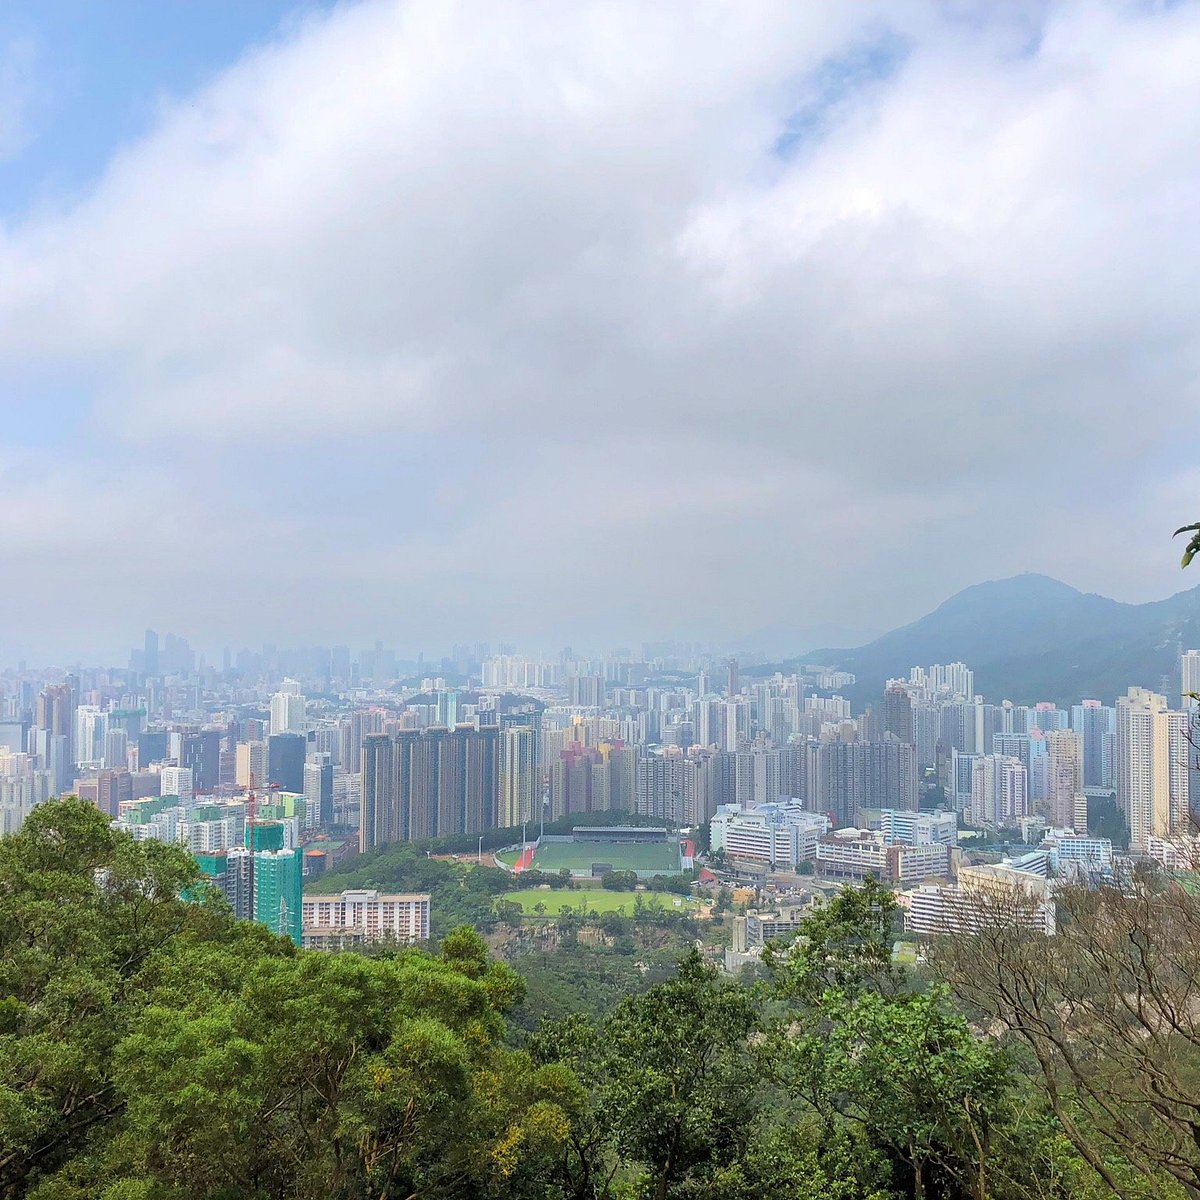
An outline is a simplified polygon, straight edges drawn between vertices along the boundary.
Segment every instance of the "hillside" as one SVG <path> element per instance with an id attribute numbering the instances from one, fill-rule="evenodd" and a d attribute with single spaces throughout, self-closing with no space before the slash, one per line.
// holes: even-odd
<path id="1" fill-rule="evenodd" d="M 834 664 L 859 676 L 851 695 L 863 701 L 878 696 L 887 678 L 907 673 L 910 666 L 962 660 L 975 669 L 976 689 L 990 699 L 1029 702 L 1049 699 L 1065 705 L 1089 696 L 1110 701 L 1130 685 L 1175 688 L 1179 649 L 1200 646 L 1200 588 L 1193 588 L 1163 600 L 1137 606 L 1076 589 L 1043 575 L 1028 574 L 977 584 L 954 595 L 929 614 L 858 648 L 815 650 L 802 658 Z"/>

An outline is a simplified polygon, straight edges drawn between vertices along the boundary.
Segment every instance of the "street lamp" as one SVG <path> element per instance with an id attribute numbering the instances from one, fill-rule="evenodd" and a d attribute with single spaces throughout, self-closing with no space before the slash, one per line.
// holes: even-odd
<path id="1" fill-rule="evenodd" d="M 482 857 L 482 845 L 483 837 L 482 834 L 479 838 L 479 846 L 477 858 L 477 865 L 481 865 Z"/>

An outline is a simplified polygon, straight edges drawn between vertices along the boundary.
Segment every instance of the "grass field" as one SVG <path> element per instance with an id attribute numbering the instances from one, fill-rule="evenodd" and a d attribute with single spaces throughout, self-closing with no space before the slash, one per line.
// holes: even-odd
<path id="1" fill-rule="evenodd" d="M 576 890 L 550 890 L 528 889 L 504 893 L 500 899 L 519 903 L 527 914 L 531 914 L 538 903 L 544 904 L 548 915 L 558 914 L 565 905 L 577 911 L 586 904 L 587 911 L 601 913 L 615 911 L 623 908 L 626 915 L 633 915 L 635 894 L 640 894 L 647 905 L 656 903 L 667 909 L 673 908 L 676 900 L 681 901 L 681 908 L 696 903 L 686 898 L 664 893 L 636 893 L 629 891 L 621 892 L 599 888 Z"/>
<path id="2" fill-rule="evenodd" d="M 542 841 L 533 860 L 533 869 L 554 873 L 565 867 L 575 873 L 590 873 L 592 864 L 598 862 L 610 863 L 616 870 L 631 870 L 650 873 L 675 874 L 680 871 L 678 842 L 635 844 L 554 842 Z"/>

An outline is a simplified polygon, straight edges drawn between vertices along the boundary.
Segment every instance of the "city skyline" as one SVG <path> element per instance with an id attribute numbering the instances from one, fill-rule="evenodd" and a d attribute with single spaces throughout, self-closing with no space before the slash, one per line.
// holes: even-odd
<path id="1" fill-rule="evenodd" d="M 722 644 L 846 645 L 908 620 L 967 583 L 1033 569 L 1130 602 L 1178 588 L 1168 531 L 1192 514 L 1196 337 L 1191 297 L 1200 244 L 1192 234 L 1200 109 L 1200 11 L 1196 6 L 820 4 L 711 8 L 614 4 L 468 10 L 394 3 L 136 6 L 107 23 L 66 1 L 7 5 L 0 27 L 0 546 L 9 586 L 0 593 L 0 658 L 74 662 L 95 647 L 113 653 L 146 624 L 182 629 L 199 645 L 407 637 L 442 645 L 478 636 L 563 645 L 672 635 Z M 1047 536 L 1047 513 L 1072 537 Z"/>

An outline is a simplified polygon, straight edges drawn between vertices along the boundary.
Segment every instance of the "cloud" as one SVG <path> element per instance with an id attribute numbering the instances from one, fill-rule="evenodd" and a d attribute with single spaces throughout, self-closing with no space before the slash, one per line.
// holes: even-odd
<path id="1" fill-rule="evenodd" d="M 1044 511 L 1095 539 L 1112 516 L 1085 498 L 1120 478 L 1139 524 L 1108 536 L 1146 542 L 1160 467 L 1196 428 L 1200 12 L 1197 7 L 1082 4 L 965 7 L 864 4 L 467 6 L 366 3 L 309 19 L 165 111 L 154 133 L 118 154 L 82 202 L 11 226 L 0 238 L 0 357 L 25 375 L 66 369 L 87 381 L 91 410 L 80 434 L 175 474 L 193 510 L 207 490 L 236 497 L 247 515 L 293 509 L 259 557 L 287 585 L 311 579 L 309 551 L 357 582 L 353 622 L 366 635 L 403 611 L 415 642 L 473 624 L 580 632 L 575 640 L 702 629 L 716 638 L 787 621 L 857 620 L 873 628 L 916 614 L 948 588 L 1046 560 Z M 300 633 L 336 624 L 336 605 L 309 588 L 309 613 L 280 616 Z M 440 608 L 396 599 L 405 579 L 441 592 Z M 1120 556 L 1107 553 L 1094 586 L 1121 590 Z"/>

